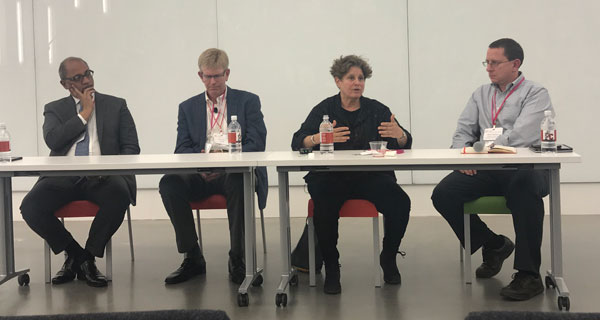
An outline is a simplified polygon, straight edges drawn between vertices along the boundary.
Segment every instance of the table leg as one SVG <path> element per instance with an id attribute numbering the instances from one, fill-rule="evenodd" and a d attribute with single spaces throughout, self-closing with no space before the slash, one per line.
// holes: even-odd
<path id="1" fill-rule="evenodd" d="M 19 284 L 29 284 L 29 276 L 22 278 L 27 280 L 24 282 L 20 276 L 28 273 L 29 269 L 15 271 L 14 248 L 13 223 L 12 206 L 12 194 L 11 177 L 0 177 L 0 231 L 2 234 L 0 237 L 0 285 L 15 277 L 19 277 Z"/>
<path id="2" fill-rule="evenodd" d="M 276 305 L 279 306 L 281 305 L 285 307 L 287 304 L 287 294 L 290 283 L 295 275 L 295 271 L 292 269 L 290 260 L 291 252 L 290 221 L 289 198 L 289 179 L 288 172 L 278 172 L 279 194 L 279 206 L 280 228 L 280 237 L 282 266 L 282 274 L 279 286 L 278 285 L 276 296 Z"/>
<path id="3" fill-rule="evenodd" d="M 257 286 L 262 284 L 262 269 L 257 269 L 256 256 L 255 216 L 254 189 L 255 182 L 254 179 L 254 169 L 250 167 L 250 170 L 243 173 L 244 187 L 244 217 L 245 239 L 245 252 L 246 276 L 238 290 L 238 306 L 246 306 L 249 304 L 249 300 L 247 292 L 251 284 Z"/>
<path id="4" fill-rule="evenodd" d="M 562 311 L 563 301 L 566 309 L 568 310 L 569 298 L 569 291 L 563 277 L 562 254 L 561 216 L 560 195 L 560 184 L 559 169 L 549 169 L 550 179 L 550 197 L 549 201 L 550 215 L 551 251 L 551 270 L 547 270 L 546 285 L 554 286 L 559 296 L 559 307 Z"/>

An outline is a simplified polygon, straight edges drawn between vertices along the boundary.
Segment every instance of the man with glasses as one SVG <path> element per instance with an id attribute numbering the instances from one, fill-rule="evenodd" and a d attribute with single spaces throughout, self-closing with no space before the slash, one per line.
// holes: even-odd
<path id="1" fill-rule="evenodd" d="M 134 175 L 120 176 L 105 176 L 41 177 L 23 200 L 20 208 L 23 218 L 36 233 L 46 240 L 56 255 L 66 250 L 67 258 L 62 268 L 51 281 L 56 285 L 72 281 L 76 277 L 80 280 L 85 280 L 89 286 L 102 287 L 107 285 L 107 278 L 99 272 L 95 264 L 95 257 L 103 257 L 105 246 L 121 224 L 129 204 L 135 202 L 136 190 Z M 45 105 L 44 112 L 43 135 L 51 156 L 78 156 L 139 154 L 140 150 L 135 124 L 124 99 L 96 92 L 94 86 L 93 71 L 89 69 L 88 65 L 82 58 L 70 57 L 62 61 L 59 68 L 60 83 L 71 95 Z M 99 209 L 91 225 L 84 249 L 53 214 L 67 203 L 77 200 L 88 200 L 98 205 Z"/>
<path id="2" fill-rule="evenodd" d="M 236 115 L 242 130 L 242 152 L 264 151 L 266 142 L 266 128 L 263 118 L 259 97 L 253 93 L 229 88 L 226 84 L 230 74 L 228 55 L 222 50 L 213 48 L 205 51 L 200 55 L 198 62 L 199 70 L 198 75 L 204 84 L 206 91 L 179 104 L 177 135 L 175 153 L 226 152 L 228 147 L 227 138 L 227 127 L 232 115 Z M 190 201 L 197 201 L 214 194 L 222 194 L 226 197 L 230 236 L 230 246 L 228 267 L 230 281 L 240 285 L 245 277 L 244 242 L 244 200 L 243 173 L 233 173 L 211 172 L 207 173 L 182 175 L 168 174 L 161 179 L 159 189 L 164 205 L 174 227 L 178 251 L 184 254 L 183 264 L 165 279 L 165 284 L 176 284 L 206 272 L 206 263 L 198 243 Z M 265 168 L 256 169 L 259 207 L 264 207 L 267 194 L 267 177 Z"/>
<path id="3" fill-rule="evenodd" d="M 522 169 L 514 171 L 468 170 L 457 170 L 445 177 L 434 189 L 432 199 L 434 206 L 448 222 L 464 246 L 463 217 L 463 204 L 483 196 L 498 195 L 506 197 L 507 207 L 511 210 L 516 238 L 515 244 L 505 236 L 494 233 L 477 215 L 470 215 L 472 253 L 482 247 L 483 262 L 476 272 L 476 278 L 490 278 L 498 274 L 504 261 L 515 251 L 514 267 L 517 271 L 509 285 L 501 289 L 500 295 L 511 300 L 527 300 L 543 292 L 544 288 L 539 274 L 543 225 L 544 209 L 542 198 L 548 194 L 548 177 L 543 171 Z M 523 63 L 524 55 L 521 47 L 515 40 L 505 38 L 492 42 L 489 46 L 484 64 L 491 82 L 480 87 L 473 93 L 460 117 L 452 142 L 452 148 L 463 148 L 481 140 L 487 145 L 492 144 L 519 147 L 528 147 L 540 142 L 540 124 L 544 116 L 544 111 L 553 109 L 547 90 L 537 83 L 527 80 L 519 69 Z"/>

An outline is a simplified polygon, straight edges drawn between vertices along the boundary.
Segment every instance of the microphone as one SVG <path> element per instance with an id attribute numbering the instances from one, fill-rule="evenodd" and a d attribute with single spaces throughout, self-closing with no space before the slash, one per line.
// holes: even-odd
<path id="1" fill-rule="evenodd" d="M 477 152 L 481 152 L 483 151 L 485 146 L 485 142 L 481 141 L 478 141 L 473 144 L 473 149 Z"/>
<path id="2" fill-rule="evenodd" d="M 215 113 L 219 113 L 219 109 L 216 107 L 214 107 L 213 112 Z"/>

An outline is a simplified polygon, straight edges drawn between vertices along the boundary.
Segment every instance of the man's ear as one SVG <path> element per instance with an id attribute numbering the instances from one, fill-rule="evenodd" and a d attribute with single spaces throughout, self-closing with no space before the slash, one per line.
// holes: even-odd
<path id="1" fill-rule="evenodd" d="M 515 59 L 514 62 L 514 67 L 518 69 L 519 69 L 522 63 L 520 59 Z"/>
<path id="2" fill-rule="evenodd" d="M 70 88 L 67 84 L 65 80 L 60 80 L 60 83 L 63 87 L 64 88 L 67 90 L 71 89 Z"/>

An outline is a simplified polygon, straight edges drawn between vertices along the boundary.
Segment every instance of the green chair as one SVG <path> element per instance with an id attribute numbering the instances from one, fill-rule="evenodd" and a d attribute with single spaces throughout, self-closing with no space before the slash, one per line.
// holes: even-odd
<path id="1" fill-rule="evenodd" d="M 464 261 L 463 275 L 467 284 L 472 284 L 471 261 L 471 247 L 470 224 L 470 214 L 511 214 L 510 209 L 506 207 L 506 200 L 504 196 L 484 196 L 475 200 L 464 203 L 464 250 L 461 248 L 460 252 L 461 262 Z"/>

